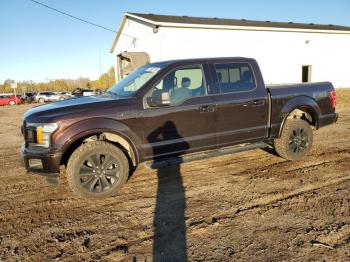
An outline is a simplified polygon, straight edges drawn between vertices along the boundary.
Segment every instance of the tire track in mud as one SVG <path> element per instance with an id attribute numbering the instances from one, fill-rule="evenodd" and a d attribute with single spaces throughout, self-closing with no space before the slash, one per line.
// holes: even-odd
<path id="1" fill-rule="evenodd" d="M 276 174 L 287 173 L 292 173 L 295 171 L 299 171 L 307 169 L 324 165 L 328 163 L 332 163 L 339 160 L 339 155 L 344 156 L 344 154 L 350 154 L 350 149 L 337 149 L 337 150 L 319 153 L 320 154 L 314 154 L 307 156 L 304 160 L 298 161 L 294 161 L 282 160 L 279 162 L 262 166 L 259 162 L 260 165 L 244 171 L 237 174 L 231 174 L 234 175 L 239 175 L 254 174 L 250 177 L 253 178 L 253 175 L 261 175 L 261 173 L 265 173 L 269 176 L 275 171 Z M 341 163 L 350 157 L 346 157 L 341 159 Z M 326 159 L 321 159 L 319 158 L 326 155 Z M 312 164 L 316 161 L 320 163 Z M 350 168 L 350 162 L 349 165 Z"/>
<path id="2" fill-rule="evenodd" d="M 18 148 L 18 153 L 11 153 L 4 151 L 6 152 L 0 152 L 0 174 L 5 173 L 9 173 L 9 171 L 13 171 L 15 169 L 19 169 L 23 168 L 24 171 L 24 167 L 22 167 L 22 161 L 21 156 Z M 16 173 L 12 174 L 15 175 L 16 175 Z"/>
<path id="3" fill-rule="evenodd" d="M 206 218 L 199 221 L 190 222 L 189 226 L 196 225 L 204 223 L 210 225 L 217 222 L 221 220 L 234 219 L 237 215 L 242 214 L 244 215 L 248 211 L 260 208 L 290 199 L 297 196 L 321 189 L 327 187 L 345 182 L 350 181 L 350 169 L 346 169 L 348 170 L 343 172 L 337 173 L 339 175 L 335 177 L 333 173 L 331 180 L 327 177 L 322 181 L 313 183 L 309 183 L 291 191 L 282 193 L 276 192 L 272 194 L 268 194 L 265 196 L 254 199 L 248 203 L 234 208 L 227 212 L 216 214 Z M 324 162 L 315 165 L 311 165 L 312 169 L 307 171 L 316 172 L 318 168 L 322 168 L 331 167 L 337 164 L 337 168 L 348 167 L 350 162 L 350 157 L 346 157 L 341 159 L 336 159 L 332 161 Z M 305 166 L 301 168 L 295 168 L 294 170 L 290 170 L 289 173 L 296 172 L 310 168 L 310 166 Z M 250 171 L 243 171 L 238 175 L 243 175 Z M 276 168 L 276 164 L 273 164 L 274 168 Z M 277 163 L 278 167 L 281 163 Z"/>
<path id="4" fill-rule="evenodd" d="M 74 198 L 69 199 L 65 198 L 58 199 L 54 200 L 50 199 L 35 199 L 35 195 L 38 193 L 32 192 L 29 195 L 33 195 L 33 197 L 29 197 L 29 199 L 34 199 L 31 201 L 24 201 L 21 203 L 17 202 L 15 206 L 20 207 L 26 206 L 26 208 L 21 210 L 21 212 L 17 212 L 11 216 L 7 216 L 7 219 L 11 220 L 14 219 L 26 218 L 28 211 L 30 210 L 34 211 L 39 215 L 38 211 L 43 214 L 52 209 L 52 205 L 63 206 L 69 205 L 69 209 L 68 213 L 72 213 L 73 216 L 80 207 L 80 203 L 72 206 L 71 204 L 75 202 Z M 350 158 L 346 158 L 342 159 L 338 159 L 309 166 L 309 165 L 288 170 L 289 173 L 312 168 L 313 169 L 320 167 L 325 167 L 328 165 L 336 164 L 340 164 L 343 162 L 348 162 Z M 138 205 L 139 201 L 138 195 L 132 198 L 126 195 L 120 195 L 121 199 L 125 199 L 125 203 L 134 207 L 145 208 L 152 208 L 152 203 L 148 204 L 143 207 Z M 265 203 L 270 196 L 263 196 L 259 201 L 237 209 L 235 212 L 239 212 L 248 210 L 253 208 L 258 207 Z M 284 193 L 278 194 L 278 193 L 273 196 L 271 203 L 282 200 L 290 197 L 288 193 Z M 251 170 L 246 170 L 234 175 L 237 176 L 243 175 L 254 172 L 259 173 L 261 168 L 254 168 Z M 267 167 L 271 169 L 279 169 L 285 165 L 288 161 L 273 164 Z M 304 192 L 302 187 L 301 191 L 294 192 L 291 193 L 291 196 L 298 195 Z M 51 189 L 47 186 L 43 188 L 40 188 L 44 191 L 40 195 L 46 195 L 46 189 L 50 190 Z M 27 194 L 26 192 L 21 192 L 21 194 L 15 195 L 14 198 L 17 198 Z M 112 204 L 105 203 L 101 206 L 105 207 Z M 63 215 L 56 214 L 56 217 L 63 217 Z M 149 200 L 154 201 L 155 198 L 152 196 Z M 12 199 L 6 199 L 6 202 L 2 203 L 10 202 Z M 307 192 L 314 189 L 314 187 L 311 187 Z M 253 178 L 253 176 L 249 176 L 248 180 Z M 12 205 L 9 205 L 8 209 L 11 209 Z M 223 215 L 218 215 L 219 218 L 223 217 Z M 94 207 L 88 209 L 93 211 Z M 260 200 L 264 202 L 259 203 Z M 85 213 L 88 214 L 89 210 Z M 339 153 L 338 151 L 333 153 Z M 113 202 L 112 205 L 116 205 Z M 213 218 L 214 220 L 217 218 Z"/>
<path id="5" fill-rule="evenodd" d="M 154 197 L 143 198 L 143 202 L 139 199 L 119 199 L 116 203 L 115 199 L 109 199 L 97 201 L 90 201 L 79 199 L 72 197 L 67 198 L 65 193 L 61 198 L 57 198 L 57 193 L 47 195 L 47 192 L 43 191 L 38 195 L 33 195 L 33 198 L 27 198 L 23 201 L 18 201 L 13 204 L 9 201 L 9 206 L 4 209 L 0 216 L 0 221 L 7 223 L 2 226 L 1 231 L 7 234 L 11 234 L 15 233 L 17 229 L 21 228 L 23 224 L 27 224 L 28 230 L 45 230 L 40 223 L 42 221 L 47 221 L 51 224 L 60 223 L 61 219 L 68 220 L 80 220 L 80 226 L 89 225 L 91 220 L 94 221 L 102 214 L 110 213 L 115 215 L 115 219 L 121 218 L 126 219 L 125 224 L 129 220 L 134 213 L 142 213 L 152 214 L 152 210 L 154 206 Z M 136 229 L 134 224 L 129 227 Z M 109 223 L 111 222 L 111 218 L 109 218 Z M 5 200 L 2 205 L 6 204 Z"/>
<path id="6" fill-rule="evenodd" d="M 197 226 L 206 226 L 204 227 L 215 225 L 225 220 L 231 220 L 237 218 L 237 216 L 245 215 L 247 212 L 267 206 L 299 196 L 306 193 L 348 181 L 350 181 L 350 174 L 321 183 L 317 183 L 312 185 L 307 185 L 286 194 L 280 194 L 273 197 L 261 198 L 255 202 L 237 209 L 232 215 L 221 214 L 199 220 L 190 220 L 186 221 L 187 227 L 191 234 L 193 233 Z M 116 253 L 127 254 L 129 249 L 136 245 L 140 245 L 144 242 L 148 242 L 153 240 L 154 236 L 155 235 L 151 234 L 144 237 L 133 239 L 123 238 L 114 240 L 109 246 L 105 246 L 95 250 L 93 258 L 98 259 L 103 256 L 107 256 Z M 340 230 L 347 225 L 346 223 L 340 225 L 338 229 L 340 237 L 345 235 L 348 233 L 348 229 Z M 342 242 L 332 245 L 335 248 L 348 244 L 347 240 L 343 240 Z M 319 238 L 323 241 L 326 242 L 325 238 Z M 319 231 L 324 230 L 328 230 L 326 229 L 319 229 Z M 299 231 L 304 229 L 300 227 Z M 312 228 L 308 231 L 314 230 Z"/>
<path id="7" fill-rule="evenodd" d="M 229 212 L 214 214 L 210 217 L 208 217 L 198 220 L 195 219 L 188 222 L 188 228 L 195 228 L 200 225 L 211 226 L 217 223 L 227 220 L 233 220 L 239 216 L 246 215 L 250 211 L 272 205 L 276 203 L 286 201 L 292 198 L 297 197 L 301 195 L 327 187 L 345 182 L 350 181 L 350 175 L 348 172 L 347 175 L 331 180 L 326 182 L 313 184 L 304 186 L 300 188 L 287 193 L 282 193 L 271 196 L 262 197 L 257 199 L 253 202 L 234 209 Z"/>

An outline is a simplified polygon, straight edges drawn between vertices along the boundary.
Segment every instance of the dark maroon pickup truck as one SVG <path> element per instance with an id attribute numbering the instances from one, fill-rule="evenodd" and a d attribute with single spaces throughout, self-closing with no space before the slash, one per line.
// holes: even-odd
<path id="1" fill-rule="evenodd" d="M 59 175 L 60 166 L 65 166 L 69 185 L 76 194 L 83 197 L 104 197 L 114 195 L 126 181 L 131 171 L 140 163 L 144 162 L 153 168 L 216 155 L 231 153 L 254 148 L 273 147 L 280 156 L 290 160 L 296 160 L 305 156 L 312 146 L 314 130 L 337 121 L 338 115 L 335 111 L 336 93 L 330 82 L 317 83 L 265 86 L 258 64 L 254 59 L 242 58 L 209 58 L 203 59 L 177 60 L 147 64 L 139 68 L 101 95 L 72 99 L 35 107 L 25 113 L 22 131 L 25 139 L 22 151 L 25 166 L 28 171 L 50 175 Z"/>

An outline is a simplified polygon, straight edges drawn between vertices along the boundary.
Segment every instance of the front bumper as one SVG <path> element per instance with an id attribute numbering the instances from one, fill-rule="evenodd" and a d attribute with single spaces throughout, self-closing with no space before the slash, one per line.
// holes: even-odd
<path id="1" fill-rule="evenodd" d="M 32 150 L 27 148 L 23 145 L 21 150 L 23 162 L 24 167 L 26 168 L 27 172 L 34 173 L 47 176 L 55 176 L 59 175 L 60 169 L 60 162 L 62 157 L 62 153 L 54 153 L 47 151 Z"/>

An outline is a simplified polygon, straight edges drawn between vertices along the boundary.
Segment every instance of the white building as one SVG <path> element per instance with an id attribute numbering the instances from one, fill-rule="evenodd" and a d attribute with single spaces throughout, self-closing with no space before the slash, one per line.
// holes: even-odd
<path id="1" fill-rule="evenodd" d="M 117 65 L 117 56 L 123 52 L 145 52 L 149 54 L 151 62 L 184 58 L 241 56 L 255 58 L 260 65 L 266 83 L 285 83 L 331 81 L 335 87 L 350 87 L 350 34 L 350 27 L 331 25 L 326 25 L 272 22 L 268 21 L 256 21 L 210 18 L 201 18 L 182 16 L 171 16 L 147 14 L 126 13 L 123 18 L 111 49 Z"/>

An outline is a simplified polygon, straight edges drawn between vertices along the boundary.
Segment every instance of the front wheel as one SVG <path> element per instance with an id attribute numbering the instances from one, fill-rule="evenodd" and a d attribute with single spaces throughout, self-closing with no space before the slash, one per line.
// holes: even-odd
<path id="1" fill-rule="evenodd" d="M 129 166 L 128 161 L 124 153 L 117 147 L 105 141 L 95 141 L 83 144 L 73 152 L 68 162 L 67 169 L 67 177 L 69 185 L 72 191 L 80 197 L 89 198 L 102 198 L 116 195 L 119 190 L 127 180 L 129 173 Z"/>
<path id="2" fill-rule="evenodd" d="M 283 127 L 282 132 L 280 138 L 274 140 L 274 144 L 276 152 L 282 157 L 289 160 L 296 160 L 300 159 L 306 155 L 310 151 L 313 141 L 313 133 L 310 124 L 303 120 L 299 119 L 287 119 Z"/>
<path id="3" fill-rule="evenodd" d="M 9 100 L 9 105 L 13 106 L 14 104 L 15 106 L 15 101 L 11 100 L 10 102 Z"/>

